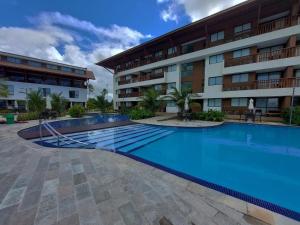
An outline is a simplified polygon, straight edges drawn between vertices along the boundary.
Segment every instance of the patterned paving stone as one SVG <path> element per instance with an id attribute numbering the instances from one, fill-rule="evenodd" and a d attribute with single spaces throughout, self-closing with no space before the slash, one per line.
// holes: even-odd
<path id="1" fill-rule="evenodd" d="M 23 210 L 31 208 L 37 206 L 38 203 L 40 198 L 41 192 L 41 190 L 34 191 L 30 191 L 28 188 L 27 190 L 24 197 L 23 196 L 23 200 L 19 208 L 21 209 L 19 210 Z"/>
<path id="2" fill-rule="evenodd" d="M 8 207 L 0 210 L 0 225 L 8 225 L 11 218 L 12 217 L 13 217 L 16 211 L 17 206 L 10 206 L 12 207 Z"/>
<path id="3" fill-rule="evenodd" d="M 64 199 L 59 199 L 59 211 L 58 218 L 61 219 L 62 219 L 71 215 L 75 213 L 76 213 L 76 209 L 75 198 L 74 196 L 69 196 L 71 197 L 62 198 Z"/>
<path id="4" fill-rule="evenodd" d="M 73 214 L 58 221 L 58 225 L 80 225 L 79 217 L 78 214 Z"/>
<path id="5" fill-rule="evenodd" d="M 3 208 L 9 207 L 10 206 L 19 204 L 23 197 L 26 190 L 26 187 L 21 187 L 23 188 L 12 189 L 10 190 L 2 202 L 0 206 L 0 209 Z"/>
<path id="6" fill-rule="evenodd" d="M 82 184 L 76 185 L 75 189 L 77 201 L 78 199 L 79 201 L 83 199 L 87 198 L 91 196 L 90 189 L 88 183 L 84 183 Z"/>
<path id="7" fill-rule="evenodd" d="M 119 211 L 126 225 L 141 225 L 143 224 L 143 220 L 142 219 L 135 209 L 133 207 L 131 203 L 127 203 L 119 208 Z"/>
<path id="8" fill-rule="evenodd" d="M 111 198 L 111 197 L 108 191 L 104 191 L 101 189 L 101 185 L 100 187 L 96 188 L 93 189 L 93 196 L 96 203 L 97 204 L 101 202 L 105 201 Z"/>
<path id="9" fill-rule="evenodd" d="M 72 169 L 74 176 L 76 174 L 83 173 L 84 172 L 84 168 L 82 164 L 74 164 L 73 166 L 72 164 Z"/>
<path id="10" fill-rule="evenodd" d="M 85 174 L 83 173 L 77 173 L 79 174 L 75 174 L 73 177 L 73 179 L 74 185 L 76 185 L 81 184 L 87 181 L 87 178 Z"/>
<path id="11" fill-rule="evenodd" d="M 43 186 L 42 193 L 43 196 L 51 194 L 53 194 L 57 193 L 58 189 L 59 180 L 57 179 L 51 179 L 53 180 L 49 180 L 45 181 Z"/>

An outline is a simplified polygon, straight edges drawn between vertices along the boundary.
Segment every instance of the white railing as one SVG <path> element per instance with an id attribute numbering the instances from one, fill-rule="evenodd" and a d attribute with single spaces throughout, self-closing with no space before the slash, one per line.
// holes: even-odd
<path id="1" fill-rule="evenodd" d="M 66 144 L 70 144 L 75 142 L 76 143 L 86 146 L 90 145 L 89 144 L 82 142 L 66 136 L 60 133 L 47 122 L 45 121 L 41 121 L 40 119 L 39 126 L 40 135 L 40 139 L 41 141 L 43 137 L 42 132 L 42 127 L 45 127 L 48 132 L 54 137 L 57 138 L 57 146 L 60 147 L 60 143 L 61 141 L 65 143 Z M 66 141 L 67 140 L 69 141 Z"/>

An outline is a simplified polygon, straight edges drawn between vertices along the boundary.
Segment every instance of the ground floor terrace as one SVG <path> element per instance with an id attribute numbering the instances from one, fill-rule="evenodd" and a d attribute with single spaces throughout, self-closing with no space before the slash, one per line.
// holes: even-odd
<path id="1" fill-rule="evenodd" d="M 298 224 L 296 221 L 205 187 L 129 158 L 110 152 L 98 150 L 49 148 L 40 146 L 19 137 L 17 133 L 20 129 L 35 125 L 37 121 L 26 124 L 17 124 L 9 126 L 4 125 L 0 127 L 0 225 L 38 225 L 42 224 L 53 225 L 92 225 L 131 225 L 156 224 L 167 225 L 171 224 L 176 225 L 204 225 L 271 224 Z"/>

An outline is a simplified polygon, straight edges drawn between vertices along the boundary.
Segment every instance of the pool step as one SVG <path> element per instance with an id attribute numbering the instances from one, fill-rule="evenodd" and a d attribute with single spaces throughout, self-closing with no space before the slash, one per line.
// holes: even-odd
<path id="1" fill-rule="evenodd" d="M 131 152 L 138 149 L 139 148 L 143 147 L 145 145 L 149 144 L 153 142 L 169 135 L 175 132 L 173 131 L 168 131 L 164 130 L 164 131 L 157 133 L 145 138 L 131 142 L 128 144 L 122 146 L 116 145 L 113 150 L 117 150 L 121 152 Z"/>

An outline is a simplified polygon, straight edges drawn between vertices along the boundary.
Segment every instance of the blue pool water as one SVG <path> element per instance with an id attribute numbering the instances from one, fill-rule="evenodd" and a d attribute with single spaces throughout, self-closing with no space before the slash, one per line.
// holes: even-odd
<path id="1" fill-rule="evenodd" d="M 133 125 L 67 135 L 75 139 L 87 143 L 92 148 L 114 150 L 143 159 L 193 177 L 198 178 L 271 203 L 290 210 L 300 213 L 300 128 L 280 126 L 271 126 L 228 123 L 214 128 L 178 128 L 144 125 Z M 62 147 L 83 147 L 78 144 L 67 140 Z M 57 145 L 55 139 L 48 138 L 43 143 L 51 146 Z"/>

